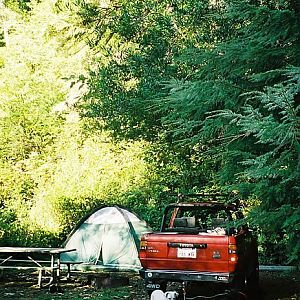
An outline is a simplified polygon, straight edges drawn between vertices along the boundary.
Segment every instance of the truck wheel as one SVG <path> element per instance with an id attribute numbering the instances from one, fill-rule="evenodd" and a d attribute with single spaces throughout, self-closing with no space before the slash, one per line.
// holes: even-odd
<path id="1" fill-rule="evenodd" d="M 258 267 L 256 266 L 252 266 L 252 268 L 249 267 L 246 273 L 246 293 L 250 300 L 251 299 L 261 299 L 262 297 L 262 292 L 259 285 L 259 274 Z"/>
<path id="2" fill-rule="evenodd" d="M 256 289 L 259 287 L 259 271 L 258 267 L 256 263 L 249 264 L 244 270 L 240 270 L 235 276 L 233 283 L 233 287 L 234 289 L 239 291 L 243 291 L 251 289 L 251 290 Z"/>
<path id="3" fill-rule="evenodd" d="M 244 291 L 246 287 L 246 278 L 244 273 L 243 272 L 239 272 L 241 273 L 236 274 L 234 279 L 232 285 L 233 290 L 240 291 Z"/>
<path id="4" fill-rule="evenodd" d="M 258 266 L 254 265 L 250 266 L 249 266 L 246 272 L 246 281 L 247 289 L 257 289 L 259 286 L 259 275 Z"/>

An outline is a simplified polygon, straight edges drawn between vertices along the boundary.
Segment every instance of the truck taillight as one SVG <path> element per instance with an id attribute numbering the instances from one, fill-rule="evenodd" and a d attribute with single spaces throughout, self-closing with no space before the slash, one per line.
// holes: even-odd
<path id="1" fill-rule="evenodd" d="M 230 262 L 237 262 L 237 256 L 236 255 L 234 256 L 230 256 Z"/>
<path id="2" fill-rule="evenodd" d="M 228 249 L 229 254 L 236 254 L 237 252 L 237 246 L 234 244 L 229 244 Z"/>
<path id="3" fill-rule="evenodd" d="M 143 240 L 141 240 L 140 245 L 140 250 L 146 250 L 147 248 L 147 241 Z"/>
<path id="4" fill-rule="evenodd" d="M 236 244 L 230 244 L 228 245 L 229 261 L 234 263 L 238 261 L 237 251 L 237 247 Z"/>

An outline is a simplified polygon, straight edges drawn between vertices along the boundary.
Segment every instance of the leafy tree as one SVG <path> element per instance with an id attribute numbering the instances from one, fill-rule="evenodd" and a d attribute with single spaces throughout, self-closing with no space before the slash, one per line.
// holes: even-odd
<path id="1" fill-rule="evenodd" d="M 202 49 L 198 47 L 188 49 L 187 55 L 181 57 L 195 70 L 191 74 L 189 80 L 172 80 L 165 86 L 170 92 L 168 96 L 157 100 L 157 107 L 164 115 L 161 120 L 170 130 L 177 141 L 187 146 L 204 144 L 205 152 L 199 155 L 207 155 L 207 160 L 212 157 L 217 167 L 216 172 L 219 184 L 230 190 L 238 190 L 243 197 L 257 198 L 261 201 L 257 209 L 251 211 L 252 220 L 261 225 L 263 231 L 284 237 L 280 246 L 287 245 L 290 261 L 296 261 L 299 256 L 299 246 L 293 235 L 297 233 L 299 197 L 296 192 L 299 187 L 298 169 L 299 155 L 299 100 L 299 71 L 296 67 L 287 72 L 290 65 L 299 66 L 299 7 L 293 2 L 282 3 L 278 1 L 259 2 L 251 1 L 226 1 L 222 15 L 224 25 L 218 27 L 224 36 L 210 49 Z M 277 258 L 277 262 L 283 263 L 286 257 Z M 234 112 L 229 119 L 228 111 Z M 287 253 L 286 249 L 281 251 Z"/>
<path id="2" fill-rule="evenodd" d="M 264 249 L 277 264 L 286 260 L 286 244 L 288 248 L 289 260 L 296 262 L 300 256 L 299 233 L 299 190 L 300 134 L 300 129 L 299 105 L 296 101 L 300 91 L 299 68 L 293 68 L 287 71 L 288 80 L 270 87 L 266 87 L 263 92 L 253 92 L 246 95 L 249 103 L 260 103 L 261 107 L 255 107 L 250 104 L 244 106 L 241 113 L 235 113 L 231 111 L 224 111 L 219 114 L 231 120 L 231 126 L 236 126 L 245 143 L 252 141 L 257 147 L 249 147 L 247 152 L 243 155 L 244 159 L 240 161 L 242 172 L 235 174 L 235 181 L 225 180 L 230 183 L 246 195 L 255 196 L 260 199 L 259 204 L 250 214 L 252 220 L 268 233 L 269 237 L 263 242 Z"/>
<path id="3" fill-rule="evenodd" d="M 147 165 L 143 158 L 143 153 L 147 145 L 142 142 L 129 143 L 125 142 L 117 144 L 112 142 L 108 135 L 104 133 L 94 134 L 88 137 L 83 134 L 80 122 L 64 125 L 65 133 L 60 135 L 60 139 L 55 145 L 55 151 L 52 155 L 52 160 L 45 161 L 35 172 L 34 177 L 38 184 L 32 199 L 33 204 L 30 211 L 31 215 L 30 221 L 35 223 L 38 228 L 43 228 L 55 233 L 70 232 L 71 228 L 89 211 L 100 205 L 107 204 L 122 204 L 121 195 L 132 189 L 142 189 L 147 175 Z"/>
<path id="4" fill-rule="evenodd" d="M 18 1 L 8 0 L 0 13 L 3 30 L 0 34 L 0 162 L 1 228 L 0 235 L 1 243 L 32 244 L 41 242 L 54 245 L 86 211 L 102 203 L 118 203 L 130 207 L 156 227 L 163 206 L 174 199 L 169 195 L 179 192 L 216 191 L 221 190 L 238 192 L 249 209 L 249 221 L 257 223 L 268 236 L 261 234 L 261 245 L 275 263 L 286 261 L 286 252 L 291 262 L 299 258 L 299 244 L 297 240 L 299 220 L 299 21 L 299 5 L 296 0 L 282 1 L 230 0 L 218 1 L 202 0 L 164 1 L 150 0 L 74 1 L 70 0 L 48 1 Z M 87 84 L 89 92 L 83 96 Z"/>
<path id="5" fill-rule="evenodd" d="M 43 1 L 39 3 L 31 3 L 31 11 L 25 15 L 20 15 L 8 10 L 3 17 L 10 25 L 9 32 L 9 43 L 4 43 L 0 53 L 3 63 L 0 70 L 1 83 L 0 88 L 2 97 L 0 101 L 1 112 L 0 121 L 0 165 L 2 171 L 0 175 L 1 217 L 2 228 L 0 233 L 1 245 L 57 245 L 70 230 L 77 221 L 90 210 L 103 203 L 126 203 L 126 198 L 122 196 L 131 190 L 131 197 L 138 198 L 142 194 L 135 191 L 144 189 L 148 180 L 148 167 L 143 157 L 148 145 L 143 141 L 114 143 L 105 132 L 82 131 L 83 127 L 89 128 L 91 121 L 80 118 L 75 107 L 77 99 L 82 96 L 81 83 L 78 79 L 84 72 L 85 55 L 88 50 L 85 44 L 72 38 L 72 31 L 80 28 L 68 22 L 72 19 L 72 15 L 65 11 L 57 11 L 52 2 Z M 141 197 L 148 198 L 147 191 Z M 62 44 L 71 37 L 67 45 Z"/>
<path id="6" fill-rule="evenodd" d="M 66 62 L 67 52 L 61 49 L 60 41 L 54 33 L 59 31 L 62 26 L 66 27 L 66 23 L 61 16 L 54 15 L 51 2 L 44 2 L 39 4 L 31 3 L 32 11 L 25 16 L 14 12 L 5 6 L 0 15 L 4 30 L 4 42 L 0 50 L 1 63 L 0 74 L 0 89 L 1 93 L 0 104 L 0 165 L 1 169 L 0 180 L 1 214 L 4 220 L 12 220 L 3 234 L 3 243 L 29 244 L 32 242 L 34 229 L 30 229 L 28 217 L 32 205 L 32 201 L 38 182 L 34 175 L 53 150 L 53 145 L 60 133 L 63 120 L 54 115 L 52 111 L 54 104 L 63 101 L 66 93 L 64 89 L 65 81 L 61 78 L 76 74 L 77 70 L 83 71 L 74 62 L 74 55 Z M 41 239 L 48 234 L 38 233 Z"/>
<path id="7" fill-rule="evenodd" d="M 241 108 L 244 102 L 240 95 L 248 91 L 261 90 L 264 86 L 282 81 L 285 66 L 299 64 L 298 50 L 299 32 L 299 17 L 296 11 L 292 10 L 291 3 L 281 4 L 276 1 L 271 1 L 261 4 L 254 1 L 226 1 L 222 13 L 222 20 L 215 24 L 221 37 L 212 47 L 204 48 L 196 47 L 187 49 L 186 54 L 180 57 L 190 65 L 191 71 L 188 79 L 171 81 L 165 86 L 170 92 L 168 96 L 158 101 L 158 106 L 163 114 L 162 121 L 170 128 L 177 140 L 184 136 L 187 143 L 196 143 L 204 138 L 208 139 L 212 138 L 216 141 L 223 136 L 224 129 L 223 124 L 216 118 L 209 118 L 208 113 L 222 108 L 235 109 Z"/>
<path id="8" fill-rule="evenodd" d="M 148 0 L 149 1 L 110 1 L 107 6 L 94 2 L 78 4 L 76 9 L 81 17 L 79 26 L 85 26 L 87 30 L 85 35 L 94 51 L 98 51 L 90 77 L 90 94 L 83 105 L 86 116 L 102 120 L 97 124 L 103 128 L 108 128 L 115 136 L 129 138 L 142 138 L 155 139 L 160 128 L 160 116 L 152 108 L 153 100 L 160 95 L 165 95 L 165 90 L 161 88 L 161 83 L 173 76 L 180 78 L 187 76 L 185 64 L 175 60 L 176 55 L 189 45 L 199 43 L 196 39 L 202 39 L 208 41 L 212 38 L 212 33 L 199 30 L 199 26 L 208 26 L 208 18 L 198 18 L 203 15 L 208 15 L 216 8 L 211 6 L 209 1 L 186 1 L 176 2 Z M 194 15 L 194 19 L 189 17 Z"/>
<path id="9" fill-rule="evenodd" d="M 115 7 L 106 14 L 106 20 L 114 19 L 113 27 L 109 21 L 103 26 L 99 26 L 102 30 L 101 34 L 93 36 L 95 49 L 104 49 L 110 54 L 107 60 L 99 60 L 98 70 L 91 73 L 91 92 L 83 106 L 87 116 L 100 118 L 102 128 L 109 128 L 115 136 L 130 138 L 144 137 L 154 142 L 160 141 L 155 156 L 166 157 L 166 166 L 189 165 L 190 169 L 186 178 L 191 178 L 193 172 L 200 178 L 209 173 L 208 180 L 199 181 L 190 181 L 185 190 L 196 188 L 203 189 L 207 186 L 218 186 L 226 190 L 238 190 L 242 197 L 249 197 L 248 206 L 253 198 L 262 201 L 259 206 L 260 212 L 270 213 L 269 206 L 279 210 L 287 205 L 293 207 L 288 194 L 289 182 L 298 183 L 294 179 L 289 181 L 289 172 L 294 173 L 291 161 L 298 158 L 295 151 L 287 159 L 282 152 L 285 162 L 276 159 L 290 170 L 284 172 L 273 165 L 282 183 L 273 188 L 279 190 L 284 187 L 286 192 L 282 192 L 281 200 L 274 199 L 272 180 L 267 183 L 255 176 L 246 183 L 244 179 L 250 177 L 250 170 L 263 174 L 273 155 L 273 160 L 280 154 L 270 148 L 275 142 L 260 140 L 261 137 L 254 134 L 246 134 L 236 122 L 228 120 L 220 110 L 226 112 L 231 111 L 242 116 L 248 119 L 249 125 L 259 128 L 265 126 L 267 122 L 260 123 L 255 119 L 250 119 L 251 113 L 246 108 L 260 111 L 270 123 L 269 134 L 276 132 L 283 134 L 285 129 L 279 125 L 284 122 L 280 117 L 286 108 L 279 106 L 275 115 L 263 101 L 261 96 L 277 93 L 272 89 L 278 89 L 281 82 L 283 91 L 287 88 L 287 70 L 290 65 L 299 66 L 299 5 L 294 1 L 234 1 L 228 0 L 214 6 L 208 1 L 171 3 L 150 1 L 140 2 L 114 2 Z M 175 190 L 184 189 L 183 178 L 176 171 L 174 175 L 169 177 L 168 187 L 176 186 Z M 92 12 L 101 13 L 100 7 L 93 3 L 91 11 L 85 6 L 83 20 L 95 21 Z M 258 222 L 270 230 L 272 222 L 259 222 L 265 220 L 259 212 L 253 214 Z M 275 216 L 277 226 L 282 232 L 286 232 L 286 224 Z M 296 220 L 296 211 L 291 207 L 291 228 Z M 260 96 L 250 97 L 244 96 L 255 91 L 261 92 Z M 294 240 L 290 234 L 285 243 L 293 246 Z M 290 258 L 294 259 L 299 254 L 289 251 Z M 172 161 L 172 149 L 175 149 L 176 159 Z M 290 92 L 291 99 L 296 96 L 297 92 Z M 157 162 L 157 170 L 163 170 Z M 247 165 L 251 161 L 254 167 Z"/>

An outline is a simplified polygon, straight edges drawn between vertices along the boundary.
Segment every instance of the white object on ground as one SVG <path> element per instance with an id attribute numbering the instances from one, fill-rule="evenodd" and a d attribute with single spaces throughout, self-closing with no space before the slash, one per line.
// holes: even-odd
<path id="1" fill-rule="evenodd" d="M 150 300 L 166 300 L 169 298 L 166 298 L 165 293 L 161 290 L 154 290 L 151 294 L 151 296 Z"/>
<path id="2" fill-rule="evenodd" d="M 171 300 L 176 300 L 179 295 L 178 292 L 174 291 L 167 291 L 169 292 L 165 292 L 166 299 Z"/>

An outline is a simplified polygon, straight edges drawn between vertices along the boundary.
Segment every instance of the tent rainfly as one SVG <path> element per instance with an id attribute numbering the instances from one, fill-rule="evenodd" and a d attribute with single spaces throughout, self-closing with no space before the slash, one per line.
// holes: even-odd
<path id="1" fill-rule="evenodd" d="M 61 254 L 61 261 L 82 262 L 84 266 L 91 266 L 96 269 L 98 268 L 125 270 L 136 270 L 142 268 L 138 256 L 138 252 L 141 235 L 151 231 L 146 222 L 141 220 L 134 214 L 124 209 L 116 206 L 104 207 L 95 211 L 78 224 L 78 226 L 71 232 L 64 245 L 67 249 L 75 248 L 77 251 Z"/>

